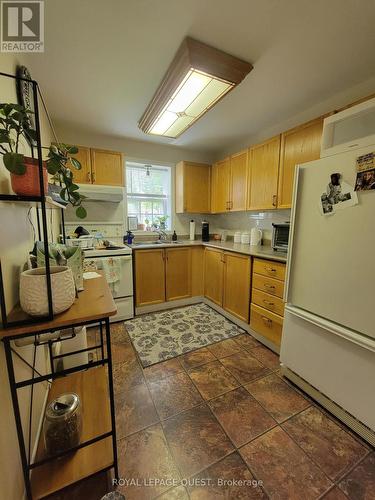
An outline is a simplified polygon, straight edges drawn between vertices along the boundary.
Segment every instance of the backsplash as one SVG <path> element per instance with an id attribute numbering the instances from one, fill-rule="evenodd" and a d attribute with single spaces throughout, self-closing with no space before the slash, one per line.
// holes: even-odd
<path id="1" fill-rule="evenodd" d="M 196 224 L 196 234 L 200 234 L 201 230 L 201 224 L 202 220 L 207 220 L 210 225 L 210 233 L 221 233 L 224 229 L 229 236 L 233 236 L 236 231 L 250 231 L 252 227 L 257 227 L 263 231 L 263 240 L 270 242 L 272 238 L 272 223 L 277 223 L 289 221 L 291 214 L 289 209 L 277 210 L 259 212 L 236 212 L 221 214 L 203 216 L 199 214 L 182 215 L 178 214 L 175 217 L 175 226 L 178 234 L 189 234 L 189 220 L 195 220 Z"/>

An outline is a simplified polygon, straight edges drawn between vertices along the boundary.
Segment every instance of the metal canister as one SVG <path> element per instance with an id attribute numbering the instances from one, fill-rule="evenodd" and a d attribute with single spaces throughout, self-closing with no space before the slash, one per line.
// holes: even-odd
<path id="1" fill-rule="evenodd" d="M 81 408 L 81 404 L 79 396 L 74 393 L 66 393 L 60 395 L 49 404 L 46 409 L 44 425 L 44 439 L 46 451 L 50 456 L 61 452 L 66 451 L 79 445 L 81 436 L 82 425 Z"/>

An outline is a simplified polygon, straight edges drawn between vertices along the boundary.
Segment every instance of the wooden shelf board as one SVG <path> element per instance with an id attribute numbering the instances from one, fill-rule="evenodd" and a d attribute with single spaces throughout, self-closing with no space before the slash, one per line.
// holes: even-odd
<path id="1" fill-rule="evenodd" d="M 112 438 L 108 437 L 60 459 L 54 460 L 34 469 L 31 476 L 32 492 L 35 499 L 42 498 L 111 466 L 113 462 Z M 74 392 L 78 394 L 81 400 L 82 418 L 82 430 L 81 443 L 111 430 L 110 405 L 107 377 L 105 367 L 97 367 L 57 379 L 52 384 L 48 397 L 48 403 L 61 394 L 67 392 Z M 46 457 L 43 438 L 41 434 L 36 457 L 36 462 Z"/>
<path id="2" fill-rule="evenodd" d="M 109 287 L 103 274 L 99 278 L 84 280 L 84 289 L 79 295 L 72 306 L 66 311 L 60 314 L 56 315 L 52 321 L 44 321 L 18 326 L 0 329 L 0 338 L 10 337 L 20 335 L 27 333 L 37 333 L 44 331 L 55 330 L 69 326 L 86 322 L 93 321 L 112 316 L 116 314 L 117 309 Z M 31 319 L 18 305 L 11 312 L 8 317 L 9 322 Z"/>

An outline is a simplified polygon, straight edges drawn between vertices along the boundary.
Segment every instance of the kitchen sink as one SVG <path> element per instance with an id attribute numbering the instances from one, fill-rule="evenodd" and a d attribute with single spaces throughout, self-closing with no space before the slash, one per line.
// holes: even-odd
<path id="1" fill-rule="evenodd" d="M 154 241 L 150 241 L 138 242 L 133 242 L 131 246 L 141 246 L 160 245 L 169 245 L 182 244 L 182 242 L 178 241 L 169 241 L 158 240 Z"/>

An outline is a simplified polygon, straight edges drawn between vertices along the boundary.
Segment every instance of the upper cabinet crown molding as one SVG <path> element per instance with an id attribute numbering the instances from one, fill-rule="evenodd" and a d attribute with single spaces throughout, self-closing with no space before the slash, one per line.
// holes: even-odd
<path id="1" fill-rule="evenodd" d="M 176 209 L 176 213 L 210 213 L 211 209 L 211 167 L 209 164 L 182 161 L 176 165 L 175 181 Z"/>

